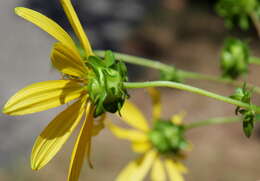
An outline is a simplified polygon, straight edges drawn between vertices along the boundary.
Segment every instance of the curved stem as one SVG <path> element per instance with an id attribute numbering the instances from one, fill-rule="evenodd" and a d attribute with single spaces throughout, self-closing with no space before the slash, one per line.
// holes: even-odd
<path id="1" fill-rule="evenodd" d="M 180 72 L 181 77 L 185 79 L 185 78 L 188 79 L 206 80 L 212 81 L 225 84 L 230 85 L 237 87 L 242 87 L 244 84 L 244 82 L 240 81 L 238 81 L 230 79 L 219 77 L 208 75 L 192 72 L 185 71 L 183 70 L 179 70 Z M 249 89 L 253 89 L 253 91 L 260 94 L 260 87 L 254 85 L 249 83 L 246 83 L 246 84 Z M 260 65 L 260 60 L 258 61 L 259 65 Z"/>
<path id="2" fill-rule="evenodd" d="M 249 62 L 251 64 L 260 65 L 260 58 L 256 57 L 250 57 Z"/>
<path id="3" fill-rule="evenodd" d="M 202 89 L 187 85 L 181 83 L 166 81 L 151 81 L 147 82 L 136 82 L 128 83 L 130 82 L 125 82 L 124 85 L 126 88 L 138 88 L 157 87 L 165 87 L 174 88 L 190 92 L 201 95 L 205 96 L 221 101 L 231 104 L 241 107 L 246 108 L 250 108 L 257 112 L 258 113 L 260 113 L 260 107 L 242 102 L 234 99 L 216 94 Z"/>
<path id="4" fill-rule="evenodd" d="M 163 71 L 171 71 L 174 67 L 154 60 L 128 55 L 120 53 L 114 53 L 116 57 L 116 58 L 128 63 L 135 64 Z M 242 87 L 244 83 L 244 82 L 239 81 L 235 81 L 233 80 L 215 76 L 198 73 L 178 69 L 178 72 L 181 78 L 186 79 L 206 80 L 222 83 L 234 86 Z M 252 84 L 247 84 L 248 89 L 249 88 L 253 88 L 253 91 L 260 94 L 260 87 L 255 86 Z M 257 57 L 254 57 L 250 58 L 250 63 L 256 64 L 260 64 L 260 59 L 256 58 Z M 95 54 L 102 57 L 105 55 L 105 51 L 95 51 Z"/>
<path id="5" fill-rule="evenodd" d="M 232 123 L 242 121 L 242 119 L 241 118 L 237 116 L 238 117 L 222 117 L 214 118 L 206 120 L 198 121 L 199 122 L 194 122 L 184 125 L 185 129 L 188 129 L 200 127 L 204 126 L 213 125 L 228 123 Z"/>

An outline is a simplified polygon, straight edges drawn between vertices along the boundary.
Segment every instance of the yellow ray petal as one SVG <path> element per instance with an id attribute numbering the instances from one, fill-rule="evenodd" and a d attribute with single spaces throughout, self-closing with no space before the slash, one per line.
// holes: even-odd
<path id="1" fill-rule="evenodd" d="M 51 57 L 52 63 L 54 66 L 56 68 L 61 72 L 66 74 L 83 78 L 87 76 L 87 70 L 79 54 L 74 52 L 72 50 L 61 43 L 56 43 L 53 48 L 52 50 Z"/>
<path id="2" fill-rule="evenodd" d="M 153 118 L 154 120 L 158 120 L 161 116 L 161 106 L 162 108 L 161 103 L 160 93 L 157 89 L 153 88 L 148 88 L 148 91 L 152 100 L 153 112 L 152 110 Z"/>
<path id="3" fill-rule="evenodd" d="M 41 168 L 47 164 L 56 154 L 59 151 L 63 145 L 68 139 L 80 121 L 84 112 L 84 109 L 86 100 L 85 98 L 83 99 L 78 101 L 73 104 L 67 108 L 57 116 L 54 119 L 44 130 L 40 135 L 35 142 L 32 152 L 31 157 L 31 165 L 32 169 L 37 170 Z"/>
<path id="4" fill-rule="evenodd" d="M 147 134 L 144 133 L 140 131 L 131 129 L 124 129 L 117 126 L 111 123 L 108 126 L 112 133 L 119 138 L 124 139 L 131 140 L 129 141 L 141 142 L 148 141 L 148 139 Z"/>
<path id="5" fill-rule="evenodd" d="M 22 89 L 10 98 L 6 104 L 3 109 L 3 113 L 11 115 L 21 115 L 33 113 L 42 111 L 59 106 L 77 98 L 81 96 L 83 89 L 82 85 L 80 85 L 77 81 L 67 80 L 50 80 L 52 81 L 39 82 L 26 87 Z"/>
<path id="6" fill-rule="evenodd" d="M 143 159 L 138 168 L 137 172 L 132 175 L 133 181 L 142 181 L 145 177 L 151 167 L 154 162 L 155 158 L 156 160 L 157 153 L 154 151 L 152 150 L 150 151 L 145 154 Z"/>
<path id="7" fill-rule="evenodd" d="M 132 179 L 131 180 L 131 176 L 138 170 L 138 163 L 137 165 L 136 160 L 132 161 L 120 172 L 115 181 L 136 181 Z"/>
<path id="8" fill-rule="evenodd" d="M 117 175 L 116 181 L 142 181 L 151 167 L 153 162 L 156 157 L 156 152 L 152 151 L 151 151 L 149 152 L 148 152 L 140 159 L 135 160 L 131 162 L 122 170 L 118 176 Z"/>
<path id="9" fill-rule="evenodd" d="M 188 169 L 180 162 L 175 162 L 175 164 L 178 169 L 181 173 L 188 173 Z"/>
<path id="10" fill-rule="evenodd" d="M 90 104 L 87 107 L 87 115 L 83 125 L 81 129 L 74 147 L 71 158 L 70 166 L 69 170 L 68 181 L 78 181 L 81 169 L 84 162 L 85 156 L 85 155 L 89 156 L 90 154 L 90 150 L 91 136 L 93 124 L 93 110 L 92 105 L 91 107 Z"/>
<path id="11" fill-rule="evenodd" d="M 101 115 L 100 119 L 96 120 L 97 121 L 94 121 L 98 123 L 94 125 L 93 128 L 92 132 L 92 136 L 97 136 L 102 129 L 104 129 L 105 126 L 104 121 L 106 118 L 106 114 L 105 113 Z"/>
<path id="12" fill-rule="evenodd" d="M 186 112 L 182 112 L 178 114 L 172 116 L 171 121 L 173 123 L 177 125 L 183 124 L 182 123 L 184 118 L 186 114 Z"/>
<path id="13" fill-rule="evenodd" d="M 73 28 L 75 33 L 79 39 L 83 47 L 86 52 L 87 57 L 94 54 L 93 53 L 93 52 L 87 36 L 86 35 L 77 15 L 74 8 L 71 3 L 71 0 L 60 0 L 60 1 L 67 16 Z"/>
<path id="14" fill-rule="evenodd" d="M 32 23 L 39 27 L 48 33 L 56 39 L 65 45 L 72 48 L 76 51 L 76 47 L 72 39 L 66 31 L 55 22 L 42 14 L 30 9 L 21 7 L 17 7 L 16 9 L 15 7 L 15 13 L 19 16 Z"/>
<path id="15" fill-rule="evenodd" d="M 178 167 L 175 163 L 175 162 L 170 159 L 166 159 L 165 162 L 165 166 L 168 173 L 169 177 L 171 181 L 184 181 L 184 177 L 183 177 L 181 172 L 180 171 Z"/>
<path id="16" fill-rule="evenodd" d="M 164 181 L 166 180 L 166 176 L 165 172 L 164 167 L 160 159 L 161 158 L 157 158 L 154 163 L 152 168 L 151 175 L 151 181 Z"/>
<path id="17" fill-rule="evenodd" d="M 132 143 L 132 147 L 133 151 L 138 153 L 142 153 L 146 152 L 151 149 L 152 145 L 151 145 L 150 141 L 145 141 L 141 142 L 134 142 Z"/>
<path id="18" fill-rule="evenodd" d="M 141 112 L 140 112 L 136 106 L 129 101 L 125 101 L 124 105 L 120 112 L 121 112 L 122 117 L 123 121 L 127 123 L 135 128 L 139 129 L 143 131 L 148 131 L 149 129 L 147 122 L 145 118 Z"/>

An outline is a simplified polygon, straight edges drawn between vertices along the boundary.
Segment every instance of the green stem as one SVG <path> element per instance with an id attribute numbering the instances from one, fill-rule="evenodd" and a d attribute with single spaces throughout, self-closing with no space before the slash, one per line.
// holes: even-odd
<path id="1" fill-rule="evenodd" d="M 181 77 L 185 79 L 205 80 L 207 80 L 212 81 L 225 84 L 230 85 L 237 87 L 242 87 L 244 84 L 244 82 L 234 80 L 225 78 L 219 77 L 208 75 L 192 72 L 185 71 L 181 70 L 179 70 L 180 74 Z M 246 82 L 247 88 L 252 89 L 253 89 L 253 91 L 259 94 L 260 94 L 260 87 L 254 85 Z M 258 61 L 259 65 L 260 65 L 260 60 Z"/>
<path id="2" fill-rule="evenodd" d="M 260 65 L 260 58 L 256 57 L 250 57 L 249 62 L 251 64 L 253 64 Z"/>
<path id="3" fill-rule="evenodd" d="M 138 56 L 133 56 L 125 54 L 114 52 L 113 52 L 116 57 L 116 58 L 128 63 L 135 64 L 143 66 L 148 67 L 155 69 L 167 71 L 172 69 L 172 66 L 167 65 L 162 63 L 158 61 L 151 60 L 146 58 L 136 57 Z M 105 55 L 105 51 L 95 51 L 94 53 L 99 56 L 104 57 Z"/>
<path id="4" fill-rule="evenodd" d="M 242 121 L 240 117 L 236 116 L 238 117 L 222 117 L 214 118 L 206 120 L 199 121 L 197 122 L 193 122 L 185 125 L 185 129 L 188 129 L 200 127 L 204 126 L 213 125 L 228 123 L 232 123 Z"/>
<path id="5" fill-rule="evenodd" d="M 221 117 L 213 118 L 206 120 L 199 121 L 190 123 L 184 125 L 185 129 L 190 129 L 204 126 L 215 125 L 228 123 L 241 122 L 242 122 L 242 121 L 241 117 L 237 116 L 235 117 Z M 260 119 L 257 119 L 254 121 L 259 122 L 260 122 Z"/>
<path id="6" fill-rule="evenodd" d="M 179 89 L 185 91 L 191 92 L 197 94 L 205 96 L 221 101 L 231 104 L 241 107 L 246 108 L 250 108 L 254 110 L 255 112 L 260 113 L 260 107 L 250 104 L 245 103 L 234 99 L 216 94 L 202 89 L 187 85 L 181 83 L 166 81 L 152 81 L 148 82 L 135 82 L 129 83 L 131 82 L 125 82 L 124 85 L 127 88 L 138 88 L 157 87 L 166 87 Z"/>
<path id="7" fill-rule="evenodd" d="M 173 68 L 173 66 L 168 65 L 154 60 L 128 55 L 120 53 L 114 53 L 117 59 L 120 59 L 128 63 L 135 64 L 159 70 L 164 71 L 170 72 Z M 239 81 L 235 81 L 233 80 L 220 77 L 213 76 L 204 74 L 187 71 L 179 69 L 178 68 L 178 72 L 181 77 L 181 78 L 186 79 L 205 80 L 213 81 L 215 82 L 222 83 L 238 87 L 242 87 L 244 83 L 244 82 Z M 248 89 L 249 88 L 254 88 L 253 91 L 260 94 L 260 87 L 255 86 L 251 84 L 247 84 Z M 258 59 L 254 57 L 253 57 L 251 58 L 250 59 L 251 63 L 257 64 L 257 62 L 260 66 L 260 59 Z M 95 51 L 95 54 L 102 57 L 105 55 L 105 51 Z"/>

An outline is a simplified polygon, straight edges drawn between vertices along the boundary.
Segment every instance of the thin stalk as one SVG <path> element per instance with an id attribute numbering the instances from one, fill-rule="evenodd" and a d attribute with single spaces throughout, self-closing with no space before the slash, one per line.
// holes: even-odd
<path id="1" fill-rule="evenodd" d="M 134 56 L 129 55 L 121 53 L 113 52 L 113 53 L 116 57 L 118 59 L 128 63 L 135 64 L 143 66 L 148 67 L 159 70 L 168 70 L 172 69 L 172 66 L 167 65 L 160 62 L 145 58 Z M 105 55 L 105 51 L 102 51 L 98 50 L 100 51 L 95 51 L 94 53 L 99 56 L 104 57 Z"/>
<path id="2" fill-rule="evenodd" d="M 127 88 L 138 88 L 157 87 L 164 87 L 175 88 L 181 90 L 190 92 L 201 95 L 205 96 L 221 101 L 231 104 L 241 107 L 246 108 L 250 108 L 254 110 L 255 112 L 260 113 L 260 107 L 259 107 L 255 105 L 245 103 L 234 99 L 216 94 L 202 89 L 180 83 L 167 81 L 150 81 L 148 82 L 125 82 L 124 85 Z"/>
<path id="3" fill-rule="evenodd" d="M 206 120 L 205 120 L 194 122 L 184 125 L 185 129 L 188 129 L 195 128 L 204 126 L 215 125 L 228 123 L 232 123 L 242 121 L 242 119 L 238 116 L 236 117 L 222 117 L 214 118 Z"/>
<path id="4" fill-rule="evenodd" d="M 226 78 L 218 77 L 204 74 L 192 72 L 181 70 L 179 70 L 180 74 L 181 77 L 185 79 L 205 80 L 207 80 L 212 81 L 225 84 L 230 85 L 237 87 L 242 87 L 244 84 L 244 82 L 240 81 L 238 81 Z M 253 91 L 259 94 L 260 94 L 260 87 L 254 85 L 246 82 L 247 88 L 252 89 L 253 89 Z M 260 66 L 260 62 L 259 60 L 259 64 Z"/>
<path id="5" fill-rule="evenodd" d="M 173 66 L 168 65 L 154 60 L 128 55 L 120 53 L 114 53 L 116 57 L 116 58 L 128 63 L 135 64 L 155 69 L 163 71 L 171 71 L 173 67 Z M 181 78 L 186 79 L 205 80 L 207 80 L 225 84 L 234 86 L 238 87 L 242 87 L 244 83 L 245 82 L 239 81 L 237 81 L 220 77 L 209 75 L 198 73 L 177 69 L 179 74 Z M 249 88 L 253 88 L 253 91 L 260 94 L 260 87 L 255 86 L 252 84 L 247 83 L 247 87 Z M 252 57 L 251 59 L 250 57 L 250 62 L 254 64 L 259 64 L 260 66 L 260 59 L 256 58 L 257 57 Z M 95 51 L 95 54 L 102 57 L 105 55 L 105 51 Z"/>
<path id="6" fill-rule="evenodd" d="M 213 118 L 206 120 L 199 121 L 190 123 L 184 125 L 185 129 L 189 129 L 196 128 L 204 126 L 214 125 L 223 124 L 229 123 L 242 122 L 242 118 L 238 116 L 234 117 L 221 117 Z M 256 119 L 256 122 L 260 122 L 260 119 Z"/>

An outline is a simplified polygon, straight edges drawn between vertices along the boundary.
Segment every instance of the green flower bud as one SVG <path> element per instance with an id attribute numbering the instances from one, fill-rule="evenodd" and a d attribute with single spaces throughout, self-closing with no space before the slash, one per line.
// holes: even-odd
<path id="1" fill-rule="evenodd" d="M 166 150 L 170 150 L 170 146 L 165 138 L 163 134 L 160 133 L 160 131 L 156 130 L 152 131 L 151 131 L 149 135 L 150 140 L 152 140 L 153 145 L 156 145 L 156 147 L 159 151 L 164 153 L 168 151 Z"/>
<path id="2" fill-rule="evenodd" d="M 242 114 L 244 114 L 243 125 L 243 130 L 245 135 L 249 138 L 252 134 L 254 128 L 255 116 L 255 112 L 251 110 L 247 111 L 244 111 L 246 112 Z"/>
<path id="3" fill-rule="evenodd" d="M 256 119 L 256 115 L 253 109 L 249 108 L 245 109 L 246 108 L 237 107 L 236 110 L 236 114 L 241 114 L 243 118 L 243 128 L 244 134 L 248 137 L 250 137 L 252 134 L 254 127 L 254 123 Z M 252 91 L 248 91 L 246 87 L 246 84 L 244 84 L 243 88 L 240 88 L 236 89 L 235 93 L 231 96 L 230 97 L 237 100 L 244 102 L 244 103 L 251 104 L 251 101 Z"/>
<path id="4" fill-rule="evenodd" d="M 176 67 L 171 67 L 170 69 L 162 71 L 160 71 L 160 78 L 161 80 L 170 81 L 177 82 L 181 82 L 183 81 L 180 74 L 179 73 L 178 69 L 174 68 Z"/>
<path id="5" fill-rule="evenodd" d="M 150 132 L 149 134 L 149 138 L 153 145 L 160 153 L 164 154 L 168 154 L 179 155 L 182 151 L 188 147 L 188 144 L 184 137 L 184 135 L 185 131 L 183 126 L 181 125 L 177 125 L 173 123 L 170 121 L 169 121 L 160 120 L 156 121 L 153 128 Z"/>
<path id="6" fill-rule="evenodd" d="M 219 0 L 217 4 L 216 5 L 216 12 L 221 16 L 225 18 L 225 24 L 226 24 L 228 28 L 233 28 L 234 24 L 238 23 L 238 25 L 242 28 L 240 29 L 247 30 L 249 27 L 249 20 L 248 16 L 252 13 L 257 11 L 257 9 L 259 6 L 259 4 L 257 0 Z"/>
<path id="7" fill-rule="evenodd" d="M 246 84 L 244 84 L 243 88 L 238 88 L 236 89 L 234 94 L 230 96 L 232 98 L 243 102 L 249 104 L 251 100 L 252 92 L 252 91 L 247 90 Z"/>
<path id="8" fill-rule="evenodd" d="M 96 56 L 92 56 L 88 57 L 87 65 L 92 71 L 89 76 L 89 81 L 87 87 L 90 97 L 91 101 L 95 104 L 95 109 L 94 116 L 96 117 L 100 115 L 105 112 L 109 112 L 114 113 L 118 111 L 122 108 L 124 101 L 129 97 L 127 91 L 124 87 L 123 82 L 127 80 L 127 69 L 124 63 L 120 61 L 116 61 L 114 56 L 111 51 L 107 51 L 104 60 Z"/>
<path id="9" fill-rule="evenodd" d="M 223 73 L 223 77 L 234 79 L 238 78 L 239 76 L 248 72 L 249 56 L 249 49 L 246 43 L 245 43 L 238 39 L 233 38 L 229 38 L 225 40 L 224 47 L 222 50 L 220 59 L 221 67 Z"/>

